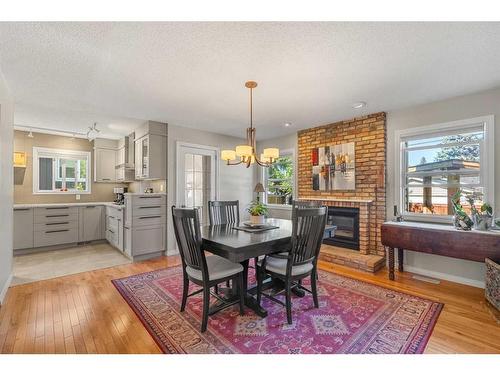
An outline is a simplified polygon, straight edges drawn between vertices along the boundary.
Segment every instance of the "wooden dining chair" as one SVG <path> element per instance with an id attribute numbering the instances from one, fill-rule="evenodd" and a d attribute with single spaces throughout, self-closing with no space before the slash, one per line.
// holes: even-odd
<path id="1" fill-rule="evenodd" d="M 292 312 L 291 292 L 292 288 L 296 288 L 301 289 L 312 294 L 315 308 L 319 307 L 317 292 L 317 261 L 323 237 L 327 213 L 327 207 L 318 207 L 314 208 L 294 208 L 292 228 L 292 241 L 289 253 L 274 254 L 267 256 L 259 262 L 259 266 L 257 270 L 257 301 L 260 305 L 262 294 L 276 303 L 283 304 L 286 308 L 288 324 L 292 324 Z M 268 274 L 272 278 L 282 280 L 285 286 L 284 289 L 273 294 L 265 294 L 262 289 L 264 280 Z M 311 281 L 311 290 L 304 287 L 301 282 L 305 277 L 310 277 Z M 285 292 L 285 303 L 275 298 L 276 295 Z"/>
<path id="2" fill-rule="evenodd" d="M 182 262 L 183 278 L 183 292 L 180 312 L 184 311 L 188 297 L 203 292 L 203 310 L 202 317 L 201 332 L 205 332 L 207 328 L 211 295 L 221 302 L 221 305 L 210 314 L 215 313 L 238 302 L 239 302 L 240 315 L 243 315 L 244 309 L 244 303 L 243 276 L 243 266 L 216 255 L 206 257 L 204 251 L 201 246 L 202 242 L 200 231 L 199 215 L 198 209 L 182 208 L 177 208 L 172 205 L 172 214 L 174 230 Z M 238 286 L 240 301 L 228 303 L 215 293 L 211 293 L 210 289 L 227 280 L 231 280 Z M 203 288 L 188 295 L 189 281 Z"/>
<path id="3" fill-rule="evenodd" d="M 239 201 L 237 200 L 235 201 L 209 201 L 208 204 L 209 215 L 210 225 L 216 225 L 233 224 L 238 225 L 240 220 L 239 213 Z"/>

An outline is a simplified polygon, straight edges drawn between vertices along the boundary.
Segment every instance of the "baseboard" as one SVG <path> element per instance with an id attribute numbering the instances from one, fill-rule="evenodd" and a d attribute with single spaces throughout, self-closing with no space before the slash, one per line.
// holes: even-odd
<path id="1" fill-rule="evenodd" d="M 179 253 L 177 249 L 170 249 L 172 250 L 167 250 L 166 252 L 166 256 L 178 255 Z"/>
<path id="2" fill-rule="evenodd" d="M 11 273 L 7 279 L 5 284 L 0 292 L 0 305 L 2 305 L 5 297 L 9 288 L 13 278 L 13 274 Z"/>
<path id="3" fill-rule="evenodd" d="M 433 271 L 411 266 L 404 264 L 404 270 L 417 274 L 421 275 L 435 278 L 454 282 L 467 285 L 484 289 L 485 285 L 484 281 L 481 281 L 462 277 L 445 273 Z"/>

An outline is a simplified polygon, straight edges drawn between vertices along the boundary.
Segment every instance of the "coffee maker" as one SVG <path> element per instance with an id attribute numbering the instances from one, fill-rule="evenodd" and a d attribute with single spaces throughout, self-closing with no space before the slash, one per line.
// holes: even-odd
<path id="1" fill-rule="evenodd" d="M 114 204 L 122 205 L 125 203 L 124 199 L 124 192 L 125 194 L 128 190 L 127 187 L 116 187 L 113 189 L 115 196 Z"/>

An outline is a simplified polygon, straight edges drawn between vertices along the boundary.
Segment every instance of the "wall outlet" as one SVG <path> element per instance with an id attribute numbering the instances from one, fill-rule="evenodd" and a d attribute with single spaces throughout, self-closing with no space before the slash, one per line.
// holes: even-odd
<path id="1" fill-rule="evenodd" d="M 76 194 L 76 200 L 80 200 L 80 194 Z"/>

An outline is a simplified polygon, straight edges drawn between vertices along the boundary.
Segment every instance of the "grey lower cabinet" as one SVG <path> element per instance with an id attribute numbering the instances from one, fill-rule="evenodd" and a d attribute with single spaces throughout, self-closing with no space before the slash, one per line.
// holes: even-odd
<path id="1" fill-rule="evenodd" d="M 14 250 L 20 249 L 33 248 L 34 246 L 34 212 L 33 208 L 18 208 L 14 210 L 13 235 L 13 246 Z"/>
<path id="2" fill-rule="evenodd" d="M 101 205 L 87 205 L 89 206 L 78 207 L 79 215 L 79 235 L 78 242 L 85 242 L 104 239 L 105 237 L 104 225 L 105 219 L 105 207 Z"/>
<path id="3" fill-rule="evenodd" d="M 107 241 L 113 246 L 119 250 L 123 252 L 124 250 L 124 240 L 123 217 L 123 207 L 114 207 L 106 206 L 106 231 L 105 236 Z M 131 256 L 131 253 L 126 255 Z"/>
<path id="4" fill-rule="evenodd" d="M 52 207 L 38 207 L 34 208 L 34 242 L 33 247 L 45 247 L 73 243 L 77 243 L 79 235 L 78 221 L 78 207 L 62 206 L 56 206 Z"/>
<path id="5" fill-rule="evenodd" d="M 166 248 L 166 194 L 125 194 L 125 201 L 124 231 L 125 243 L 125 252 L 134 259 L 143 259 L 157 256 L 163 254 Z"/>

